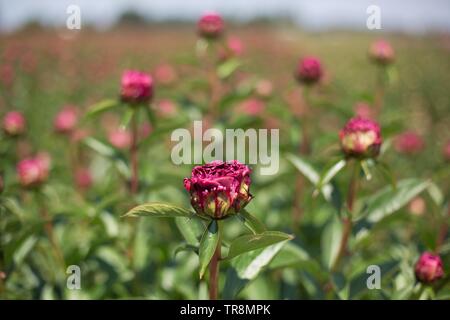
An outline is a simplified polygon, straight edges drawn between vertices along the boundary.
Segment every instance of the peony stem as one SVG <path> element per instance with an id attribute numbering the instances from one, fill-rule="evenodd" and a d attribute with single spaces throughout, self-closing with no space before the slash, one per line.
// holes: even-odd
<path id="1" fill-rule="evenodd" d="M 343 229 L 340 244 L 336 258 L 332 266 L 331 271 L 334 273 L 339 265 L 340 261 L 344 255 L 347 248 L 348 241 L 350 237 L 352 228 L 352 217 L 354 201 L 356 196 L 358 182 L 359 164 L 356 160 L 354 163 L 353 170 L 349 186 L 347 197 L 347 208 L 349 213 L 347 217 L 342 218 Z"/>
<path id="2" fill-rule="evenodd" d="M 130 158 L 132 174 L 131 179 L 130 186 L 130 190 L 132 194 L 136 194 L 138 191 L 138 186 L 139 182 L 138 175 L 138 146 L 137 142 L 138 138 L 138 129 L 136 112 L 134 112 L 132 116 L 131 122 L 132 138 L 130 149 Z"/>
<path id="3" fill-rule="evenodd" d="M 210 275 L 209 282 L 209 299 L 212 300 L 217 300 L 218 298 L 219 275 L 219 266 L 221 255 L 221 246 L 220 239 L 209 266 Z"/>
<path id="4" fill-rule="evenodd" d="M 384 82 L 385 70 L 381 68 L 378 70 L 376 88 L 374 100 L 374 105 L 375 113 L 377 117 L 381 114 L 383 108 L 385 92 L 385 80 Z"/>

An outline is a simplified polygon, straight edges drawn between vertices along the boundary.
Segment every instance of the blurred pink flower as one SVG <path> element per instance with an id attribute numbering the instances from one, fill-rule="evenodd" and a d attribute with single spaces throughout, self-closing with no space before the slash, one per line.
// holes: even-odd
<path id="1" fill-rule="evenodd" d="M 176 103 L 169 99 L 161 99 L 157 104 L 157 108 L 160 113 L 167 116 L 169 115 L 173 115 L 176 113 L 177 109 Z"/>
<path id="2" fill-rule="evenodd" d="M 2 64 L 4 65 L 0 65 L 0 82 L 6 87 L 11 87 L 14 81 L 14 70 L 12 66 L 8 64 Z"/>
<path id="3" fill-rule="evenodd" d="M 143 103 L 149 101 L 153 95 L 153 80 L 151 76 L 145 73 L 139 71 L 131 70 L 125 70 L 122 76 L 121 83 L 121 97 L 123 101 L 130 103 Z"/>
<path id="4" fill-rule="evenodd" d="M 27 158 L 20 161 L 17 166 L 17 172 L 20 184 L 24 187 L 28 188 L 31 187 L 36 187 L 40 185 L 46 181 L 48 177 L 49 169 L 49 165 L 47 161 L 41 157 L 36 156 L 32 158 Z"/>
<path id="5" fill-rule="evenodd" d="M 369 50 L 369 54 L 372 59 L 376 62 L 382 65 L 386 65 L 391 63 L 393 62 L 395 58 L 395 54 L 393 49 L 389 43 L 390 42 L 388 42 L 384 40 L 376 40 L 371 46 Z"/>
<path id="6" fill-rule="evenodd" d="M 54 128 L 57 133 L 64 134 L 68 134 L 72 133 L 75 129 L 77 125 L 78 121 L 78 112 L 76 108 L 76 107 L 69 105 L 63 108 L 56 116 L 54 120 Z"/>
<path id="7" fill-rule="evenodd" d="M 263 111 L 265 107 L 265 103 L 262 101 L 256 98 L 248 98 L 240 103 L 238 107 L 238 110 L 243 113 L 248 115 L 255 116 L 259 114 Z"/>
<path id="8" fill-rule="evenodd" d="M 419 135 L 412 131 L 407 131 L 397 136 L 394 141 L 394 146 L 396 151 L 400 153 L 407 154 L 414 154 L 418 153 L 423 150 L 424 146 L 424 141 Z"/>
<path id="9" fill-rule="evenodd" d="M 78 168 L 75 173 L 75 182 L 77 187 L 81 189 L 89 189 L 92 185 L 93 181 L 92 176 L 88 168 Z"/>
<path id="10" fill-rule="evenodd" d="M 258 81 L 255 86 L 255 90 L 256 94 L 263 98 L 267 98 L 271 96 L 273 92 L 273 84 L 270 80 L 264 79 Z"/>
<path id="11" fill-rule="evenodd" d="M 150 135 L 153 130 L 152 126 L 147 122 L 146 122 L 142 124 L 139 129 L 139 135 L 141 139 L 145 139 Z"/>
<path id="12" fill-rule="evenodd" d="M 169 85 L 176 81 L 177 77 L 177 75 L 175 69 L 169 64 L 162 64 L 158 66 L 157 66 L 154 71 L 154 75 L 156 82 L 165 85 Z"/>
<path id="13" fill-rule="evenodd" d="M 305 57 L 299 61 L 296 72 L 296 76 L 297 80 L 303 83 L 308 84 L 313 84 L 317 82 L 322 78 L 323 72 L 321 63 L 319 59 L 315 57 Z"/>
<path id="14" fill-rule="evenodd" d="M 18 136 L 24 133 L 26 128 L 26 122 L 24 117 L 22 113 L 17 111 L 11 111 L 6 114 L 3 119 L 3 125 L 2 123 L 3 130 L 7 135 L 14 136 Z"/>
<path id="15" fill-rule="evenodd" d="M 129 130 L 121 129 L 120 128 L 110 132 L 108 136 L 109 142 L 115 147 L 119 149 L 126 149 L 130 147 L 131 146 L 132 138 L 131 132 L 127 131 Z"/>
<path id="16" fill-rule="evenodd" d="M 371 107 L 368 103 L 364 102 L 359 102 L 355 104 L 354 109 L 356 116 L 367 119 L 373 119 L 374 117 L 373 111 Z"/>
<path id="17" fill-rule="evenodd" d="M 199 20 L 197 24 L 197 27 L 199 35 L 205 38 L 209 39 L 213 39 L 217 38 L 223 34 L 224 28 L 224 22 L 222 18 L 219 14 L 212 12 L 203 15 Z"/>
<path id="18" fill-rule="evenodd" d="M 410 213 L 414 215 L 419 216 L 423 215 L 426 209 L 426 204 L 425 200 L 421 197 L 417 197 L 410 201 L 408 208 Z"/>

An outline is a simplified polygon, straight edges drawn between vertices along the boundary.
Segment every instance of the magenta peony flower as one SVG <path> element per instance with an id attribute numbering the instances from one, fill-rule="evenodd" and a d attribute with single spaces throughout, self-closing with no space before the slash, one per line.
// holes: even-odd
<path id="1" fill-rule="evenodd" d="M 81 189 L 89 189 L 92 185 L 93 180 L 90 172 L 89 169 L 85 168 L 78 168 L 75 173 L 75 182 L 77 187 Z"/>
<path id="2" fill-rule="evenodd" d="M 426 252 L 421 255 L 415 266 L 415 275 L 417 280 L 423 283 L 431 283 L 443 277 L 444 273 L 442 261 L 439 255 L 435 255 L 428 252 Z"/>
<path id="3" fill-rule="evenodd" d="M 381 65 L 387 65 L 393 62 L 395 58 L 395 54 L 393 49 L 389 43 L 387 41 L 383 40 L 378 40 L 371 45 L 369 52 L 369 54 L 373 61 L 380 64 Z"/>
<path id="4" fill-rule="evenodd" d="M 444 146 L 443 150 L 444 158 L 448 161 L 450 161 L 450 141 L 448 141 Z"/>
<path id="5" fill-rule="evenodd" d="M 139 71 L 131 70 L 125 70 L 122 76 L 121 83 L 121 97 L 123 101 L 134 104 L 139 103 L 143 103 L 148 102 L 152 98 L 153 94 L 153 80 L 151 76 L 145 73 Z"/>
<path id="6" fill-rule="evenodd" d="M 184 187 L 190 193 L 191 199 L 191 203 L 197 214 L 215 219 L 221 219 L 233 214 L 237 213 L 249 203 L 252 198 L 249 190 L 251 183 L 250 175 L 251 169 L 235 160 L 227 162 L 217 160 L 202 166 L 197 166 L 193 168 L 191 178 L 184 178 Z"/>
<path id="7" fill-rule="evenodd" d="M 213 39 L 217 38 L 221 36 L 224 30 L 224 22 L 222 18 L 219 14 L 215 13 L 207 13 L 202 16 L 197 23 L 197 27 L 199 35 L 205 38 L 209 39 Z"/>
<path id="8" fill-rule="evenodd" d="M 7 113 L 4 117 L 3 122 L 3 130 L 7 135 L 12 136 L 17 136 L 22 135 L 25 131 L 26 126 L 26 122 L 24 117 L 23 114 L 17 111 L 12 111 Z"/>
<path id="9" fill-rule="evenodd" d="M 339 135 L 342 149 L 346 155 L 357 157 L 376 157 L 379 153 L 382 141 L 380 125 L 374 121 L 358 117 L 356 117 L 349 120 L 345 126 L 340 132 Z"/>
<path id="10" fill-rule="evenodd" d="M 111 131 L 108 136 L 109 142 L 115 147 L 119 149 L 126 149 L 130 147 L 131 146 L 132 136 L 130 132 L 126 130 L 121 129 L 117 129 L 112 131 Z"/>
<path id="11" fill-rule="evenodd" d="M 313 84 L 318 82 L 321 78 L 323 74 L 321 63 L 319 59 L 315 57 L 306 57 L 300 60 L 296 72 L 296 76 L 297 80 L 303 83 L 308 84 Z"/>
<path id="12" fill-rule="evenodd" d="M 43 158 L 37 155 L 36 157 L 24 159 L 19 162 L 16 168 L 20 184 L 24 187 L 28 188 L 35 187 L 39 186 L 47 180 L 49 172 L 49 163 Z"/>
<path id="13" fill-rule="evenodd" d="M 75 129 L 77 125 L 78 121 L 78 112 L 76 108 L 77 107 L 72 106 L 68 105 L 70 106 L 65 106 L 56 116 L 54 120 L 54 128 L 57 133 L 64 134 L 68 134 L 72 133 Z"/>
<path id="14" fill-rule="evenodd" d="M 394 146 L 397 152 L 407 154 L 415 154 L 421 151 L 424 147 L 424 143 L 423 139 L 419 135 L 414 132 L 410 131 L 407 131 L 397 136 L 394 142 Z"/>

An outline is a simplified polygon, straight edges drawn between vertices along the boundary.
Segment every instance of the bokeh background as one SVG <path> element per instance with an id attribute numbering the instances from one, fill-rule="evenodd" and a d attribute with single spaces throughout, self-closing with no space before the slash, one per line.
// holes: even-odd
<path id="1" fill-rule="evenodd" d="M 195 22 L 205 12 L 212 10 L 222 14 L 226 22 L 225 40 L 233 39 L 240 45 L 230 65 L 222 61 L 222 87 L 218 107 L 224 115 L 219 124 L 224 127 L 280 128 L 281 148 L 281 171 L 274 177 L 254 177 L 254 199 L 248 208 L 273 230 L 282 230 L 296 235 L 294 253 L 289 251 L 253 281 L 244 280 L 246 287 L 237 297 L 250 299 L 395 298 L 418 298 L 423 292 L 418 293 L 413 273 L 413 264 L 423 250 L 433 250 L 443 223 L 442 212 L 448 212 L 449 179 L 448 166 L 444 149 L 450 138 L 450 3 L 444 0 L 420 1 L 278 1 L 183 1 L 179 0 L 151 1 L 65 1 L 0 0 L 0 116 L 13 109 L 23 112 L 27 120 L 27 135 L 13 142 L 2 135 L 0 142 L 1 166 L 5 187 L 1 202 L 2 297 L 13 299 L 125 298 L 186 299 L 206 298 L 206 285 L 197 278 L 198 261 L 193 253 L 172 254 L 183 239 L 174 221 L 144 221 L 134 224 L 119 217 L 134 204 L 158 200 L 189 206 L 188 196 L 183 188 L 182 179 L 190 173 L 191 165 L 175 166 L 170 159 L 170 131 L 178 127 L 189 127 L 193 120 L 205 118 L 209 103 L 208 63 L 200 54 Z M 379 69 L 368 57 L 368 47 L 379 38 L 387 40 L 395 50 L 395 62 L 387 71 L 383 112 L 379 117 L 386 145 L 382 158 L 391 168 L 397 181 L 409 178 L 433 182 L 433 192 L 416 195 L 386 220 L 352 242 L 352 260 L 336 281 L 336 288 L 353 288 L 332 293 L 324 287 L 329 276 L 323 251 L 335 209 L 323 199 L 312 197 L 314 186 L 304 179 L 302 189 L 296 188 L 298 172 L 286 158 L 286 154 L 298 154 L 298 145 L 302 140 L 301 120 L 305 109 L 304 95 L 293 75 L 300 56 L 319 56 L 326 74 L 310 98 L 314 117 L 311 154 L 306 157 L 319 172 L 338 151 L 338 131 L 357 110 L 357 104 L 373 104 Z M 121 73 L 130 68 L 152 73 L 156 81 L 153 106 L 157 114 L 155 134 L 144 135 L 140 156 L 141 186 L 139 195 L 130 198 L 127 187 L 129 172 L 126 151 L 111 142 L 110 134 L 121 124 L 121 112 L 116 110 L 94 119 L 80 121 L 80 135 L 73 143 L 53 132 L 53 118 L 64 105 L 75 105 L 82 114 L 97 102 L 118 96 Z M 66 264 L 81 265 L 83 290 L 67 290 L 64 271 L 50 249 L 51 244 L 46 237 L 37 199 L 17 185 L 15 166 L 18 160 L 40 151 L 46 151 L 52 157 L 52 172 L 43 192 L 47 209 Z M 381 291 L 365 290 L 364 271 L 369 263 L 384 264 L 388 271 Z M 405 131 L 413 131 L 423 139 L 423 146 L 411 154 L 395 146 L 395 138 Z M 78 32 L 65 29 L 66 9 L 69 4 L 80 5 L 82 28 Z M 367 30 L 367 7 L 373 3 L 381 8 L 381 30 Z M 362 183 L 360 195 L 362 199 L 389 185 L 376 174 L 373 179 Z M 77 165 L 87 168 L 93 180 L 87 188 L 79 185 L 74 174 Z M 448 271 L 450 244 L 446 237 L 441 249 Z M 336 184 L 345 192 L 348 175 L 336 177 Z M 234 237 L 243 231 L 231 223 L 228 236 Z M 77 145 L 77 158 L 74 165 L 72 145 Z M 449 297 L 448 283 L 440 297 Z M 300 206 L 300 216 L 292 217 L 296 207 Z M 224 266 L 221 283 L 225 284 L 226 270 Z M 256 98 L 258 113 L 252 112 Z"/>

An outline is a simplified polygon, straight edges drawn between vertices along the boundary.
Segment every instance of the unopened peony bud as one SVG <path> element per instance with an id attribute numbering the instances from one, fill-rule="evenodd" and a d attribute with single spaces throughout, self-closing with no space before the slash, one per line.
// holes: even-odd
<path id="1" fill-rule="evenodd" d="M 305 57 L 299 61 L 296 72 L 296 77 L 299 82 L 306 84 L 312 84 L 316 83 L 322 78 L 323 72 L 320 60 L 315 57 Z"/>
<path id="2" fill-rule="evenodd" d="M 372 60 L 381 65 L 387 65 L 393 62 L 395 58 L 395 54 L 393 49 L 390 44 L 386 41 L 382 40 L 378 40 L 371 45 L 369 52 L 369 54 Z"/>
<path id="3" fill-rule="evenodd" d="M 24 117 L 22 113 L 16 111 L 12 111 L 7 113 L 4 117 L 2 126 L 5 133 L 6 134 L 10 136 L 17 136 L 22 135 L 25 131 L 26 126 L 26 122 Z"/>
<path id="4" fill-rule="evenodd" d="M 135 104 L 148 102 L 152 98 L 153 94 L 153 80 L 151 76 L 145 73 L 138 71 L 132 70 L 128 70 L 123 73 L 121 81 L 121 96 L 122 100 L 128 103 Z"/>
<path id="5" fill-rule="evenodd" d="M 219 14 L 215 13 L 207 13 L 200 18 L 197 24 L 198 33 L 202 37 L 209 39 L 213 39 L 217 38 L 221 36 L 224 30 L 224 22 L 222 18 Z"/>
<path id="6" fill-rule="evenodd" d="M 193 167 L 191 178 L 184 178 L 184 187 L 190 193 L 191 203 L 197 214 L 215 219 L 222 219 L 232 214 L 237 213 L 249 203 L 252 198 L 250 191 L 251 180 L 250 177 L 251 169 L 245 165 L 235 160 L 227 162 L 216 161 L 200 166 Z"/>
<path id="7" fill-rule="evenodd" d="M 26 188 L 37 187 L 46 181 L 48 177 L 49 169 L 48 163 L 42 158 L 38 157 L 28 158 L 20 161 L 17 166 L 17 172 L 19 181 L 22 186 Z"/>
<path id="8" fill-rule="evenodd" d="M 431 283 L 443 277 L 444 273 L 442 261 L 439 255 L 435 255 L 428 252 L 426 252 L 421 255 L 415 266 L 415 275 L 417 280 L 423 283 Z"/>
<path id="9" fill-rule="evenodd" d="M 77 109 L 73 106 L 66 106 L 57 114 L 54 120 L 54 128 L 57 133 L 64 134 L 68 134 L 72 133 L 75 129 L 77 125 L 78 121 L 78 113 Z"/>
<path id="10" fill-rule="evenodd" d="M 368 119 L 364 119 L 359 117 L 355 117 L 348 121 L 344 128 L 340 131 L 339 135 L 342 149 L 347 156 L 366 158 L 375 157 L 379 154 L 382 141 L 380 126 L 374 121 Z"/>
<path id="11" fill-rule="evenodd" d="M 130 132 L 126 130 L 121 129 L 117 129 L 110 132 L 108 136 L 109 142 L 115 147 L 119 149 L 126 149 L 130 147 L 132 139 L 132 136 Z"/>
<path id="12" fill-rule="evenodd" d="M 418 153 L 422 150 L 424 146 L 424 142 L 422 138 L 417 134 L 415 132 L 409 131 L 401 134 L 402 135 L 397 136 L 394 142 L 394 146 L 397 152 L 405 154 L 414 154 Z"/>

